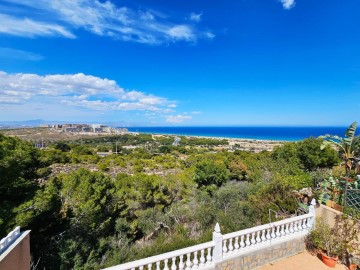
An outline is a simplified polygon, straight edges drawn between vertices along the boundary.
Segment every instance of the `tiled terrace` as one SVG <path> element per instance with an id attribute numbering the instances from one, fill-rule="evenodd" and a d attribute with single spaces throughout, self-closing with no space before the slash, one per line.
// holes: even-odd
<path id="1" fill-rule="evenodd" d="M 269 264 L 256 269 L 259 270 L 300 270 L 298 269 L 305 270 L 330 270 L 328 269 L 342 270 L 349 269 L 345 265 L 339 264 L 336 265 L 335 268 L 331 268 L 325 265 L 318 257 L 307 252 L 303 252 L 294 256 Z"/>

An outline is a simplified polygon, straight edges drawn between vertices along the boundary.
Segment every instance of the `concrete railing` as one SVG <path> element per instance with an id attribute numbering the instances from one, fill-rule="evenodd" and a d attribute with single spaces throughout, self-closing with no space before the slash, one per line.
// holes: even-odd
<path id="1" fill-rule="evenodd" d="M 295 217 L 276 222 L 255 227 L 236 232 L 223 235 L 223 257 L 247 249 L 262 246 L 267 244 L 271 244 L 271 241 L 285 240 L 290 236 L 303 232 L 307 232 L 312 226 L 313 214 L 307 214 Z"/>
<path id="2" fill-rule="evenodd" d="M 21 234 L 20 231 L 20 227 L 18 226 L 5 237 L 0 241 L 0 254 L 4 252 Z"/>
<path id="3" fill-rule="evenodd" d="M 309 208 L 309 213 L 304 215 L 294 217 L 271 223 L 223 235 L 221 233 L 219 224 L 216 224 L 213 234 L 213 240 L 206 243 L 174 251 L 151 257 L 107 268 L 104 270 L 154 270 L 182 270 L 205 269 L 215 269 L 215 265 L 232 255 L 237 256 L 245 253 L 249 251 L 264 248 L 275 243 L 279 243 L 287 241 L 291 241 L 292 238 L 305 236 L 315 224 L 315 200 L 313 199 Z"/>
<path id="4" fill-rule="evenodd" d="M 208 266 L 213 264 L 211 253 L 214 246 L 213 240 L 209 242 L 174 251 L 155 256 L 150 257 L 116 266 L 105 269 L 108 270 L 133 270 L 137 269 L 142 270 L 146 267 L 146 269 L 167 270 L 172 270 L 177 269 L 181 270 L 185 269 L 189 269 L 192 267 L 199 269 L 204 269 Z M 170 268 L 168 267 L 170 262 Z"/>

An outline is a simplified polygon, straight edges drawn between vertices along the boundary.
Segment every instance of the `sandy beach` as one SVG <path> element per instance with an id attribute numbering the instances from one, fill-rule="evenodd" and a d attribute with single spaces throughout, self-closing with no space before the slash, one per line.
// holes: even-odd
<path id="1" fill-rule="evenodd" d="M 227 148 L 229 149 L 255 152 L 268 151 L 272 151 L 276 146 L 280 146 L 286 141 L 266 140 L 251 139 L 233 138 L 220 137 L 202 136 L 195 136 L 191 135 L 191 136 L 172 134 L 152 134 L 153 138 L 159 137 L 160 136 L 164 137 L 175 136 L 181 137 L 185 137 L 189 139 L 196 138 L 203 138 L 217 140 L 226 140 L 230 143 L 227 147 L 221 146 L 216 147 L 214 148 L 221 149 Z M 180 144 L 181 146 L 181 142 L 180 140 Z"/>

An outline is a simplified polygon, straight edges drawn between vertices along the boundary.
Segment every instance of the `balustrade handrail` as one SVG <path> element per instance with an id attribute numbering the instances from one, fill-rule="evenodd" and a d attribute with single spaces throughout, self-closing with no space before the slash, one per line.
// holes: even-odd
<path id="1" fill-rule="evenodd" d="M 150 264 L 154 264 L 154 263 L 175 257 L 188 254 L 197 251 L 209 248 L 213 248 L 216 244 L 212 241 L 208 242 L 181 249 L 161 254 L 130 262 L 115 266 L 104 269 L 105 270 L 123 270 L 132 269 L 137 267 L 144 266 Z"/>
<path id="2" fill-rule="evenodd" d="M 286 219 L 270 223 L 265 224 L 250 228 L 230 233 L 226 234 L 223 235 L 223 240 L 227 240 L 233 238 L 244 235 L 249 234 L 263 230 L 287 224 L 293 222 L 306 219 L 308 218 L 312 218 L 315 216 L 312 214 L 306 214 L 302 215 Z"/>

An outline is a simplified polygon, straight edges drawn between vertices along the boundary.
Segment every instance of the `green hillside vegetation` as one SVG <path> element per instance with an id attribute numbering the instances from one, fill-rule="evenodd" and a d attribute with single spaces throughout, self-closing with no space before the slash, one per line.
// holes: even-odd
<path id="1" fill-rule="evenodd" d="M 295 143 L 287 143 L 271 152 L 254 153 L 238 151 L 215 151 L 210 147 L 226 143 L 220 139 L 212 142 L 204 138 L 190 144 L 182 137 L 181 146 L 171 146 L 172 141 L 158 138 L 155 142 L 150 135 L 134 136 L 127 135 L 113 140 L 101 138 L 79 142 L 56 142 L 47 149 L 41 150 L 35 148 L 29 143 L 16 138 L 0 135 L 0 196 L 1 200 L 0 221 L 0 234 L 4 236 L 17 225 L 25 229 L 31 229 L 31 250 L 34 262 L 38 264 L 38 269 L 97 269 L 157 254 L 209 240 L 215 223 L 219 222 L 224 233 L 242 229 L 269 222 L 268 210 L 272 209 L 284 216 L 294 214 L 297 206 L 293 193 L 294 189 L 312 186 L 333 167 L 339 164 L 338 153 L 328 145 L 321 151 L 322 140 L 311 138 Z M 80 169 L 59 173 L 52 172 L 53 165 L 79 166 Z M 113 150 L 117 142 L 119 153 L 103 157 L 98 156 L 95 152 Z M 136 149 L 124 149 L 124 145 L 138 145 Z M 121 172 L 113 174 L 114 168 L 118 168 Z M 156 176 L 155 172 L 166 172 Z M 96 169 L 91 171 L 87 166 Z"/>

